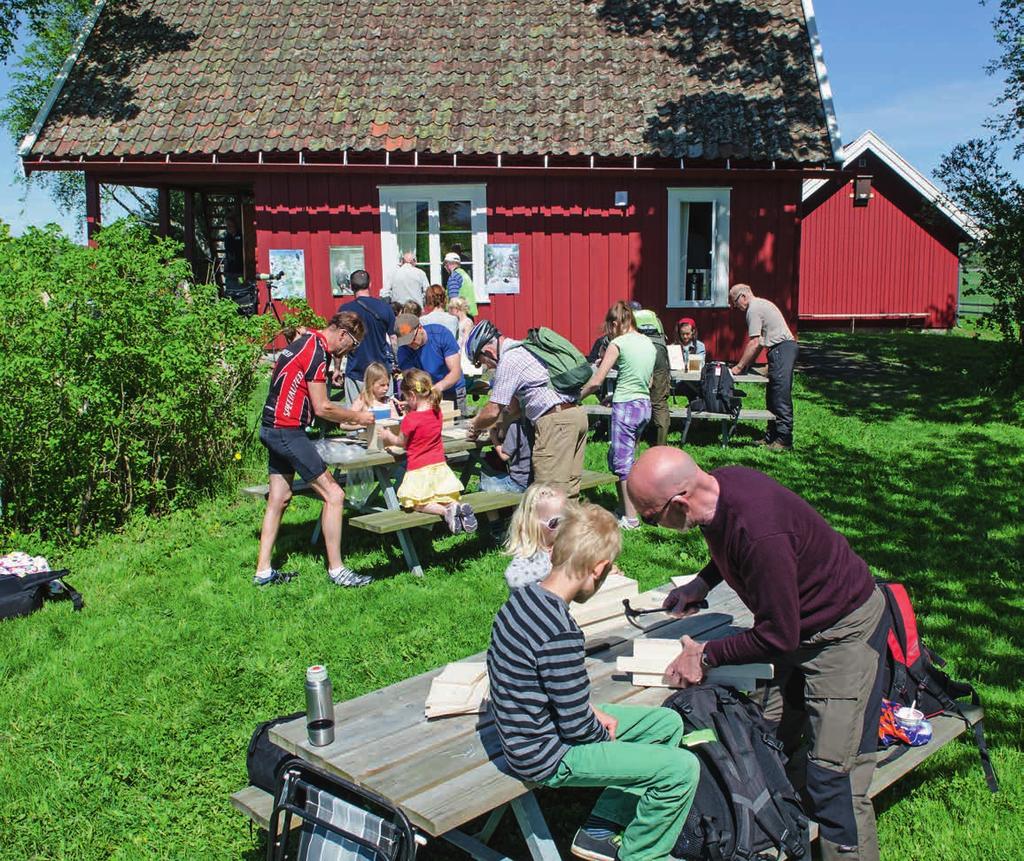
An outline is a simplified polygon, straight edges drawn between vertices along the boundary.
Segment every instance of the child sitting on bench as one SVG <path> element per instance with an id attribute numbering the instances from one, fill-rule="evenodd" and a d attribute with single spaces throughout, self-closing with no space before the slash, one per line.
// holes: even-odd
<path id="1" fill-rule="evenodd" d="M 441 395 L 433 386 L 431 378 L 425 371 L 411 368 L 402 375 L 401 389 L 405 404 L 405 415 L 400 424 L 398 435 L 387 428 L 380 428 L 379 434 L 385 445 L 397 445 L 405 448 L 407 469 L 403 479 L 397 490 L 398 501 L 403 508 L 442 516 L 452 534 L 477 531 L 477 519 L 472 507 L 459 501 L 464 486 L 447 464 L 441 432 L 443 421 L 440 408 Z"/>
<path id="2" fill-rule="evenodd" d="M 389 394 L 391 379 L 386 367 L 381 362 L 371 362 L 365 369 L 362 389 L 357 397 L 352 403 L 352 409 L 356 410 L 373 412 L 376 419 L 398 418 L 399 414 L 395 401 Z"/>
<path id="3" fill-rule="evenodd" d="M 668 858 L 686 819 L 699 781 L 697 757 L 679 746 L 684 734 L 681 716 L 667 708 L 624 705 L 592 705 L 585 663 L 584 636 L 569 612 L 569 602 L 587 602 L 598 590 L 613 567 L 621 546 L 620 530 L 613 515 L 593 504 L 569 507 L 562 518 L 552 551 L 552 571 L 545 580 L 513 590 L 495 619 L 487 658 L 492 714 L 508 766 L 517 777 L 551 787 L 605 787 L 584 827 L 577 832 L 572 847 L 573 855 L 593 861 L 633 861 Z"/>

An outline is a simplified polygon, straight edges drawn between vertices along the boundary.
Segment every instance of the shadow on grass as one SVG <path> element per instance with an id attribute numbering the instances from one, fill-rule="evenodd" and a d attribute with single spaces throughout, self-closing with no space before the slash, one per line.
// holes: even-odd
<path id="1" fill-rule="evenodd" d="M 807 400 L 821 402 L 836 414 L 854 416 L 867 421 L 906 417 L 944 423 L 1020 421 L 1024 409 L 1024 400 L 1019 392 L 1010 391 L 1017 381 L 1001 379 L 998 372 L 1005 358 L 1005 349 L 999 342 L 983 342 L 961 337 L 897 334 L 844 336 L 831 334 L 827 339 L 811 336 L 801 341 L 798 365 Z"/>

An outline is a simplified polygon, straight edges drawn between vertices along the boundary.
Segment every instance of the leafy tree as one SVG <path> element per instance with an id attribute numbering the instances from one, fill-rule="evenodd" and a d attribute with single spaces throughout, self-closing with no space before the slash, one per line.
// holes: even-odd
<path id="1" fill-rule="evenodd" d="M 10 59 L 19 26 L 24 26 L 23 35 L 27 40 L 10 75 L 11 85 L 0 111 L 0 123 L 16 148 L 31 127 L 70 51 L 83 26 L 92 4 L 89 0 L 0 0 L 0 61 L 6 62 Z M 81 214 L 84 210 L 84 177 L 78 172 L 54 171 L 35 174 L 30 181 L 44 187 L 63 211 Z"/>
<path id="2" fill-rule="evenodd" d="M 999 164 L 1000 143 L 1012 143 L 1015 159 L 1024 155 L 1024 0 L 1000 0 L 993 24 L 996 39 L 1001 55 L 987 66 L 987 72 L 1004 76 L 1004 89 L 997 103 L 1004 111 L 985 122 L 995 135 L 987 139 L 975 138 L 957 146 L 943 158 L 936 173 L 951 198 L 974 219 L 981 232 L 971 251 L 972 258 L 982 269 L 982 281 L 973 292 L 992 295 L 994 308 L 982 318 L 983 322 L 996 328 L 1007 342 L 1024 347 L 1024 186 Z M 1013 358 L 1020 362 L 1023 353 Z"/>

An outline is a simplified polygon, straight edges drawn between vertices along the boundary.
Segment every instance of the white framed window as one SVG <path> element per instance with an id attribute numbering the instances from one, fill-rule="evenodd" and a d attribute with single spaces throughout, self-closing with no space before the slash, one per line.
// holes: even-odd
<path id="1" fill-rule="evenodd" d="M 380 203 L 382 270 L 386 280 L 397 267 L 400 256 L 407 251 L 416 252 L 418 265 L 427 276 L 430 283 L 444 284 L 448 276 L 441 263 L 447 253 L 454 251 L 460 255 L 463 267 L 474 283 L 477 302 L 488 302 L 489 298 L 484 287 L 484 248 L 487 242 L 486 185 L 435 185 L 379 186 Z"/>
<path id="2" fill-rule="evenodd" d="M 668 188 L 668 269 L 667 308 L 728 307 L 730 188 Z"/>

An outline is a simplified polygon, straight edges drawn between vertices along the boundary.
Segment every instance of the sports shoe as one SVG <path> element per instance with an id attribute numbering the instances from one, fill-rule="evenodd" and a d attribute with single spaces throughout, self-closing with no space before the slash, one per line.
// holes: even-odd
<path id="1" fill-rule="evenodd" d="M 463 526 L 461 518 L 461 512 L 459 503 L 453 502 L 446 507 L 443 517 L 446 524 L 452 534 L 460 534 L 463 530 Z"/>
<path id="2" fill-rule="evenodd" d="M 347 566 L 342 565 L 338 570 L 328 572 L 329 579 L 336 585 L 347 587 L 359 587 L 369 585 L 373 580 L 372 576 L 357 573 L 352 569 Z"/>
<path id="3" fill-rule="evenodd" d="M 287 582 L 298 576 L 298 572 L 282 572 L 277 569 L 271 568 L 269 571 L 255 574 L 253 580 L 253 584 L 257 586 L 263 586 L 267 585 Z"/>
<path id="4" fill-rule="evenodd" d="M 581 828 L 576 832 L 570 851 L 574 856 L 591 861 L 615 861 L 618 857 L 618 849 L 622 838 L 618 835 L 599 838 L 593 836 Z"/>
<path id="5" fill-rule="evenodd" d="M 463 529 L 466 533 L 474 533 L 478 527 L 478 521 L 471 505 L 467 503 L 462 503 L 458 505 L 458 517 L 462 525 Z"/>
<path id="6" fill-rule="evenodd" d="M 632 530 L 640 528 L 641 524 L 639 518 L 630 518 L 624 515 L 619 518 L 618 523 L 619 527 L 624 530 Z"/>

